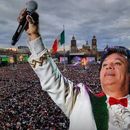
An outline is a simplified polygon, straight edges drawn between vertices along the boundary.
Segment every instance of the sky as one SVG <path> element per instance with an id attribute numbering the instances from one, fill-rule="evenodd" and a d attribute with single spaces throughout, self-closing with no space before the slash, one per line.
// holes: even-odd
<path id="1" fill-rule="evenodd" d="M 120 45 L 125 47 L 130 48 L 130 0 L 35 0 L 38 4 L 37 12 L 39 13 L 40 19 L 39 17 L 40 25 L 40 33 L 43 39 L 45 46 L 50 49 L 56 37 L 61 33 L 63 29 L 63 24 L 65 29 L 65 45 L 67 49 L 69 49 L 71 40 L 73 35 L 74 35 L 77 41 L 77 45 L 79 48 L 88 41 L 90 46 L 93 35 L 95 35 L 97 39 L 97 46 L 100 51 L 107 45 L 113 46 L 114 45 Z M 20 10 L 26 7 L 26 2 L 29 0 L 0 0 L 0 48 L 6 48 L 11 47 L 11 41 L 12 37 L 18 26 L 17 18 L 19 14 Z M 25 32 L 23 32 L 21 38 L 17 43 L 15 47 L 22 45 L 22 46 L 26 45 L 27 41 L 27 37 Z"/>

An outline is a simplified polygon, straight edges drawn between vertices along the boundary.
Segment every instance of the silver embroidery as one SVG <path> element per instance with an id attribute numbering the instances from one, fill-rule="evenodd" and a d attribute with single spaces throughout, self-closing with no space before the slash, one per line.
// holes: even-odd
<path id="1" fill-rule="evenodd" d="M 110 107 L 109 112 L 111 113 L 109 115 L 111 116 L 109 117 L 110 121 L 112 124 L 114 126 L 121 129 L 122 130 L 130 130 L 130 111 L 126 108 L 120 105 L 116 106 L 114 106 Z"/>

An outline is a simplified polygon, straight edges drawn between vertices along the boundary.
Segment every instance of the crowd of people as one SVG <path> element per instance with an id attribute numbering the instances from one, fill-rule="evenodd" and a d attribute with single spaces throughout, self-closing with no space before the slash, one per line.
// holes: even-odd
<path id="1" fill-rule="evenodd" d="M 9 66 L 1 67 L 0 70 L 0 130 L 54 130 L 67 130 L 69 126 L 69 120 L 51 99 L 45 91 L 43 91 L 40 85 L 38 78 L 28 63 L 23 63 L 25 64 L 18 64 L 14 66 Z M 84 68 L 83 66 L 79 65 L 78 66 L 68 65 L 64 66 L 64 65 L 59 63 L 58 66 L 61 71 L 63 75 L 72 81 L 76 84 L 81 83 L 83 83 L 90 89 L 95 93 L 100 93 L 101 89 L 99 81 L 99 66 L 97 63 L 89 64 Z"/>
<path id="2" fill-rule="evenodd" d="M 99 64 L 95 62 L 96 63 L 90 63 L 85 66 L 80 65 L 76 66 L 72 65 L 68 65 L 64 67 L 62 64 L 59 64 L 58 66 L 61 71 L 63 75 L 72 81 L 76 84 L 81 83 L 85 84 L 86 86 L 87 87 L 92 90 L 95 95 L 95 93 L 99 93 L 101 92 L 101 88 L 99 78 L 99 68 L 100 68 Z M 63 71 L 66 70 L 68 71 Z"/>

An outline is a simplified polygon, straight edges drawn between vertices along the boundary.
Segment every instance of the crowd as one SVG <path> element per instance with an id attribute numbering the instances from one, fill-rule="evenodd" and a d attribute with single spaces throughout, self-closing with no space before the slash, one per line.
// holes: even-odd
<path id="1" fill-rule="evenodd" d="M 69 125 L 69 120 L 51 99 L 45 91 L 43 91 L 40 85 L 38 78 L 28 63 L 23 63 L 25 64 L 18 64 L 15 66 L 11 66 L 1 67 L 0 70 L 0 130 L 67 130 Z M 63 64 L 58 64 L 58 66 L 61 71 L 63 75 L 75 83 L 75 85 L 78 83 L 83 83 L 94 93 L 99 93 L 101 90 L 99 80 L 99 65 L 96 63 L 92 64 L 88 64 L 84 69 L 84 67 L 79 65 L 78 66 L 66 65 L 65 68 Z"/>
<path id="2" fill-rule="evenodd" d="M 72 81 L 76 84 L 80 83 L 84 83 L 86 86 L 87 87 L 93 91 L 93 93 L 99 93 L 101 92 L 101 88 L 99 78 L 99 67 L 100 67 L 98 63 L 89 63 L 91 64 L 87 64 L 87 66 L 77 65 L 79 66 L 69 65 L 65 66 L 65 69 L 63 65 L 59 64 L 58 66 L 61 71 L 63 75 Z M 63 71 L 66 70 L 68 71 Z"/>

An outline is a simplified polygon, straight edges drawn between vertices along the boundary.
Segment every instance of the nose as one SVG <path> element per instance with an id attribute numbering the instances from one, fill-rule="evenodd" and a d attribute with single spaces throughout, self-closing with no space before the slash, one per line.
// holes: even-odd
<path id="1" fill-rule="evenodd" d="M 114 69 L 114 67 L 113 63 L 111 63 L 107 65 L 106 69 Z"/>

